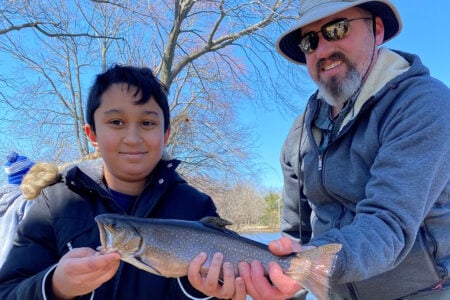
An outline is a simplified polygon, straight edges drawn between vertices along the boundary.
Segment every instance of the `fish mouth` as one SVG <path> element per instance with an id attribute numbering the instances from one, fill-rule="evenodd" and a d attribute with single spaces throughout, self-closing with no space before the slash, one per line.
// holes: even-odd
<path id="1" fill-rule="evenodd" d="M 101 216 L 98 216 L 94 219 L 97 223 L 99 231 L 100 237 L 100 241 L 101 245 L 100 250 L 101 253 L 107 253 L 116 251 L 113 246 L 113 239 L 114 227 Z"/>
<path id="2" fill-rule="evenodd" d="M 102 248 L 105 244 L 106 240 L 106 234 L 105 229 L 104 229 L 102 224 L 97 220 L 97 217 L 96 219 L 98 228 L 100 236 L 100 241 Z"/>
<path id="3" fill-rule="evenodd" d="M 104 254 L 106 253 L 117 252 L 123 255 L 127 255 L 132 256 L 139 252 L 143 246 L 143 241 L 142 236 L 137 228 L 131 223 L 126 222 L 127 218 L 123 216 L 110 214 L 103 214 L 95 217 L 98 226 L 101 246 L 97 249 Z"/>

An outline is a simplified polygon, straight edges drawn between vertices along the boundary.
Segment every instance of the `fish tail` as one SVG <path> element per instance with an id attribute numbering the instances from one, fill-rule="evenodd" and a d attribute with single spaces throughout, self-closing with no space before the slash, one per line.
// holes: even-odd
<path id="1" fill-rule="evenodd" d="M 298 282 L 304 288 L 314 295 L 317 299 L 324 300 L 328 300 L 330 296 L 329 292 L 330 288 L 330 278 L 334 268 L 337 256 L 336 253 L 342 248 L 342 244 L 330 244 L 302 251 L 297 254 L 290 262 L 290 267 L 285 273 Z"/>

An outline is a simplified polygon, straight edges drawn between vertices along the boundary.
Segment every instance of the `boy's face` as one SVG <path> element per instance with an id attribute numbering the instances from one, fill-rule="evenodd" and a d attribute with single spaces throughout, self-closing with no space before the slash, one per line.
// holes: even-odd
<path id="1" fill-rule="evenodd" d="M 133 104 L 140 98 L 140 94 L 133 96 L 137 88 L 132 86 L 128 89 L 127 84 L 112 84 L 101 96 L 101 104 L 94 114 L 96 132 L 87 124 L 86 132 L 92 144 L 102 155 L 104 162 L 104 176 L 109 187 L 114 190 L 135 196 L 141 192 L 149 175 L 160 160 L 171 130 L 164 131 L 164 119 L 162 110 L 153 98 L 143 105 Z"/>

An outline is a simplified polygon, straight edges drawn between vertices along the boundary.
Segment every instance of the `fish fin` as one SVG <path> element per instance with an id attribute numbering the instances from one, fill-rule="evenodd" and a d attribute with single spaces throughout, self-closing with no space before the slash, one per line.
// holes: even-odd
<path id="1" fill-rule="evenodd" d="M 227 220 L 218 217 L 214 217 L 208 216 L 210 217 L 204 217 L 199 221 L 202 223 L 206 225 L 211 225 L 215 227 L 225 228 L 225 226 L 232 225 L 233 225 L 233 223 Z"/>
<path id="2" fill-rule="evenodd" d="M 199 221 L 202 223 L 207 226 L 209 225 L 215 227 L 224 228 L 229 225 L 232 225 L 233 223 L 225 219 L 223 219 L 219 217 L 207 216 L 208 217 L 204 217 Z"/>
<path id="3" fill-rule="evenodd" d="M 140 269 L 157 275 L 162 276 L 162 275 L 157 269 L 153 268 L 149 262 L 144 258 L 143 258 L 140 256 L 134 256 L 136 257 L 132 257 L 122 258 L 122 260 Z"/>
<path id="4" fill-rule="evenodd" d="M 334 269 L 337 257 L 336 253 L 340 251 L 343 245 L 335 243 L 336 244 L 329 244 L 299 252 L 291 261 L 289 269 L 285 273 L 298 282 L 304 288 L 313 294 L 317 299 L 324 300 L 328 300 L 330 296 L 329 294 L 330 284 L 330 278 Z"/>
<path id="5" fill-rule="evenodd" d="M 221 217 L 215 217 L 209 216 L 207 217 L 203 217 L 200 221 L 201 224 L 212 229 L 217 230 L 223 233 L 233 235 L 239 235 L 238 233 L 234 231 L 227 228 L 226 227 L 226 226 L 234 224 L 233 223 L 225 219 L 219 218 Z"/>

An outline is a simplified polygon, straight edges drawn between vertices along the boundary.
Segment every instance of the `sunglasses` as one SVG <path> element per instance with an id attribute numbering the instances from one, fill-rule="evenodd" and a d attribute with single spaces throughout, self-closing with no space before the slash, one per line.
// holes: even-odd
<path id="1" fill-rule="evenodd" d="M 344 19 L 340 19 L 334 20 L 322 26 L 318 32 L 312 31 L 307 33 L 301 37 L 300 44 L 298 45 L 302 52 L 306 54 L 309 54 L 313 52 L 317 49 L 319 41 L 318 33 L 321 32 L 324 38 L 328 41 L 336 41 L 342 39 L 348 35 L 350 31 L 349 22 L 356 20 L 372 20 L 372 18 L 365 17 L 365 18 Z"/>

